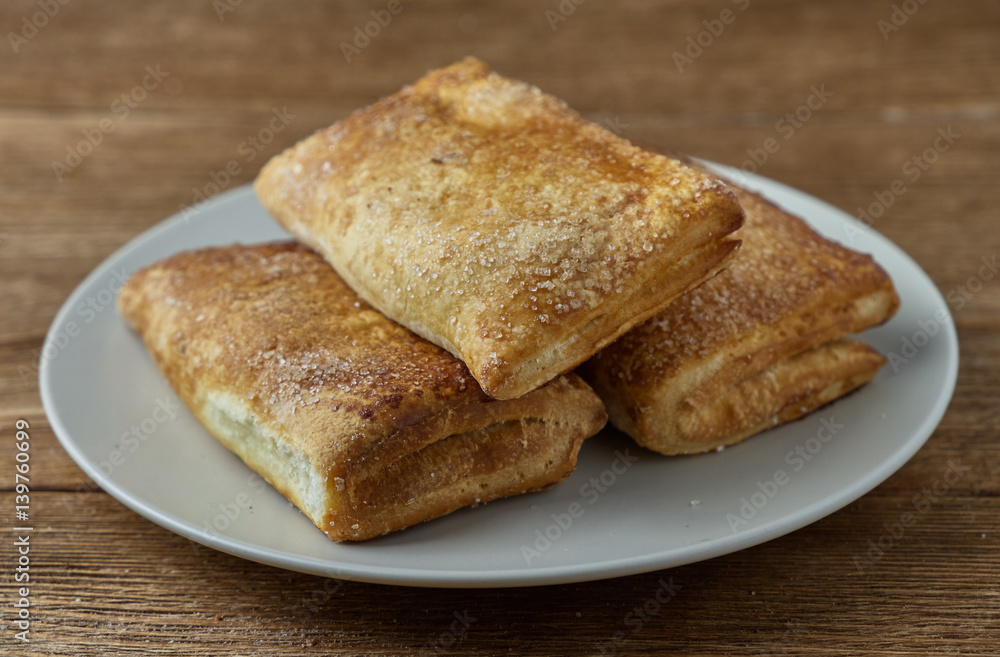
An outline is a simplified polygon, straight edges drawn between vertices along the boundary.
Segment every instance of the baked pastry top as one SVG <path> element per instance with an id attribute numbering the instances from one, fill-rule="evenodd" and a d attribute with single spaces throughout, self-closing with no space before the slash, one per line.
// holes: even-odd
<path id="1" fill-rule="evenodd" d="M 473 504 L 552 485 L 572 473 L 581 441 L 599 430 L 607 419 L 600 401 L 581 379 L 570 373 L 519 399 L 499 402 L 485 395 L 461 361 L 382 316 L 354 294 L 319 256 L 299 244 L 280 243 L 207 249 L 179 254 L 140 270 L 123 287 L 118 301 L 121 314 L 143 339 L 164 376 L 207 429 L 282 492 L 333 540 L 364 540 Z"/>
<path id="2" fill-rule="evenodd" d="M 737 442 L 765 428 L 799 417 L 870 380 L 885 361 L 882 356 L 867 346 L 842 337 L 888 321 L 900 304 L 890 278 L 871 258 L 823 238 L 802 221 L 754 193 L 733 186 L 745 211 L 746 222 L 736 235 L 743 241 L 739 258 L 728 269 L 687 294 L 587 362 L 579 371 L 606 403 L 612 423 L 645 446 L 665 454 L 694 453 Z"/>
<path id="3" fill-rule="evenodd" d="M 493 74 L 482 62 L 470 58 L 433 73 L 305 140 L 269 161 L 254 184 L 263 206 L 297 238 L 323 255 L 357 294 L 391 318 L 462 359 L 488 394 L 499 399 L 518 398 L 578 364 L 633 326 L 666 307 L 676 297 L 726 267 L 739 243 L 726 237 L 740 226 L 743 214 L 733 193 L 717 179 L 665 156 L 647 152 L 579 116 L 560 101 L 534 87 Z"/>

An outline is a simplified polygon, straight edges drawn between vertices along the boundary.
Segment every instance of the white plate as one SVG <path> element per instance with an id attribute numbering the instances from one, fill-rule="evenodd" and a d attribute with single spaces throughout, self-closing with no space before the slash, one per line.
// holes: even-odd
<path id="1" fill-rule="evenodd" d="M 112 299 L 121 279 L 142 266 L 179 251 L 209 245 L 259 242 L 287 237 L 258 204 L 249 185 L 207 201 L 195 215 L 171 217 L 125 245 L 90 274 L 69 297 L 50 328 L 42 355 L 39 385 L 49 420 L 65 449 L 101 488 L 144 517 L 200 544 L 265 564 L 331 577 L 372 582 L 441 587 L 527 586 L 583 581 L 663 569 L 730 553 L 784 535 L 838 510 L 877 486 L 905 463 L 929 437 L 945 411 L 954 389 L 958 362 L 957 337 L 947 306 L 929 277 L 898 247 L 836 208 L 774 181 L 722 167 L 719 172 L 757 190 L 808 221 L 821 233 L 873 255 L 893 278 L 903 303 L 893 321 L 864 335 L 880 352 L 899 354 L 870 385 L 802 420 L 765 433 L 720 453 L 669 458 L 641 450 L 610 429 L 584 443 L 577 470 L 569 480 L 547 491 L 494 502 L 362 544 L 333 544 L 281 496 L 214 440 L 182 406 L 155 367 L 141 343 L 118 316 Z M 626 468 L 617 452 L 637 461 Z"/>

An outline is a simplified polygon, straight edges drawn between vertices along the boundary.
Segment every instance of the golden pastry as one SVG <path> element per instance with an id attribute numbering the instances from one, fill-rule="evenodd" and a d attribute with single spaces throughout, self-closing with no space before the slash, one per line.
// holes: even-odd
<path id="1" fill-rule="evenodd" d="M 843 337 L 889 320 L 900 304 L 889 276 L 869 257 L 824 239 L 803 222 L 758 195 L 734 186 L 746 214 L 746 222 L 736 235 L 744 241 L 737 261 L 722 273 L 684 296 L 587 362 L 579 371 L 604 400 L 612 423 L 642 445 L 665 454 L 696 453 L 735 443 L 764 429 L 799 417 L 869 381 L 886 360 L 870 347 Z"/>
<path id="2" fill-rule="evenodd" d="M 560 101 L 531 86 L 493 74 L 483 63 L 471 58 L 431 73 L 415 83 L 305 140 L 269 161 L 254 184 L 260 201 L 289 232 L 324 256 L 356 293 L 387 316 L 462 359 L 489 396 L 513 399 L 571 369 L 633 326 L 663 309 L 674 299 L 728 265 L 739 243 L 726 237 L 741 225 L 742 213 L 734 195 L 719 180 L 668 157 L 647 152 L 581 117 Z"/>
<path id="3" fill-rule="evenodd" d="M 519 399 L 500 402 L 485 396 L 462 362 L 387 319 L 358 298 L 320 257 L 299 244 L 280 243 L 207 249 L 179 254 L 147 267 L 131 277 L 119 295 L 119 311 L 141 336 L 164 376 L 209 431 L 284 494 L 333 540 L 362 540 L 395 531 L 476 503 L 547 487 L 567 477 L 573 471 L 581 441 L 601 428 L 607 418 L 600 401 L 580 379 L 570 373 Z"/>

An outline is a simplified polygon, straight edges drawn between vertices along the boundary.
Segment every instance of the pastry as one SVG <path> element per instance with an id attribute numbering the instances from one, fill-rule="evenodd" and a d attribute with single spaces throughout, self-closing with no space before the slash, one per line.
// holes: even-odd
<path id="1" fill-rule="evenodd" d="M 733 186 L 746 213 L 745 224 L 736 235 L 744 241 L 737 261 L 722 273 L 687 294 L 587 362 L 579 371 L 604 400 L 612 423 L 642 445 L 663 454 L 696 453 L 735 443 L 764 429 L 800 417 L 871 380 L 886 360 L 872 348 L 843 336 L 886 322 L 900 304 L 890 278 L 871 258 L 824 239 L 803 222 L 754 193 Z"/>
<path id="2" fill-rule="evenodd" d="M 665 156 L 648 152 L 585 120 L 560 101 L 531 86 L 493 74 L 483 63 L 471 58 L 433 72 L 415 83 L 305 140 L 269 161 L 254 183 L 259 199 L 272 215 L 298 239 L 323 255 L 355 292 L 382 313 L 463 360 L 486 393 L 498 399 L 514 399 L 569 370 L 638 323 L 665 308 L 673 299 L 723 269 L 735 254 L 739 243 L 726 237 L 740 226 L 743 215 L 734 195 L 718 179 Z"/>
<path id="3" fill-rule="evenodd" d="M 333 541 L 362 540 L 389 533 L 470 505 L 553 485 L 572 473 L 582 440 L 601 429 L 607 417 L 599 399 L 576 375 L 568 374 L 516 400 L 498 401 L 486 396 L 460 360 L 390 321 L 359 299 L 318 255 L 294 242 L 213 248 L 179 254 L 145 268 L 129 279 L 118 297 L 120 313 L 140 335 L 166 379 L 207 429 L 293 502 Z"/>

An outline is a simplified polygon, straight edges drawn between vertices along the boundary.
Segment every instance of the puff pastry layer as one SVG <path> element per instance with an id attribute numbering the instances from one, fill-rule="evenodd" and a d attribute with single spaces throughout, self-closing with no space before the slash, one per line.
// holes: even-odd
<path id="1" fill-rule="evenodd" d="M 254 187 L 265 208 L 301 241 L 321 253 L 356 292 L 384 314 L 462 359 L 487 393 L 498 399 L 516 398 L 567 371 L 728 264 L 739 244 L 726 236 L 740 226 L 743 214 L 733 194 L 717 178 L 662 155 L 648 152 L 583 119 L 563 103 L 529 85 L 495 75 L 480 61 L 468 59 L 443 69 L 317 133 L 271 160 L 261 171 Z"/>
<path id="2" fill-rule="evenodd" d="M 900 303 L 888 275 L 869 257 L 822 238 L 806 224 L 756 194 L 733 186 L 745 211 L 747 220 L 737 235 L 744 241 L 737 262 L 592 358 L 579 371 L 604 400 L 612 423 L 644 446 L 665 454 L 696 453 L 737 442 L 766 428 L 795 419 L 871 380 L 885 360 L 872 348 L 842 337 L 887 321 Z"/>
<path id="3" fill-rule="evenodd" d="M 582 440 L 601 429 L 607 417 L 600 401 L 585 383 L 570 373 L 519 399 L 499 402 L 485 395 L 462 362 L 389 320 L 359 299 L 318 255 L 297 244 L 283 243 L 257 246 L 217 248 L 178 254 L 134 274 L 119 295 L 119 311 L 141 336 L 165 377 L 208 430 L 293 502 L 332 540 L 363 540 L 401 529 L 475 503 L 547 487 L 570 475 Z"/>

